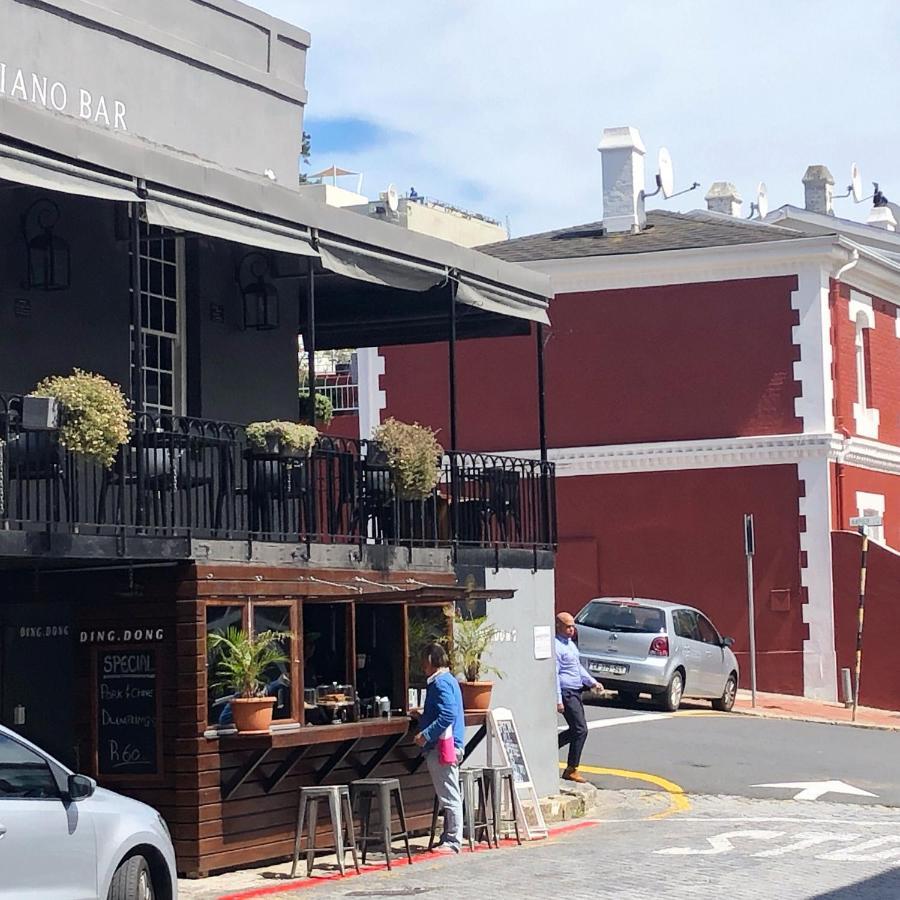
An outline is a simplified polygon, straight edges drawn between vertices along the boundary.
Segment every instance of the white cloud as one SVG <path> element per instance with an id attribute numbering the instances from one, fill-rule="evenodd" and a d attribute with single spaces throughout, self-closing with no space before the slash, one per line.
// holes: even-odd
<path id="1" fill-rule="evenodd" d="M 311 31 L 312 45 L 308 58 L 309 114 L 318 118 L 361 117 L 408 136 L 336 160 L 364 172 L 370 195 L 391 181 L 510 220 L 516 234 L 600 219 L 600 159 L 595 148 L 604 126 L 637 125 L 647 146 L 650 178 L 658 146 L 667 145 L 674 160 L 678 187 L 697 180 L 703 188 L 669 205 L 680 210 L 703 206 L 703 194 L 713 180 L 734 180 L 743 194 L 747 213 L 758 180 L 766 180 L 772 206 L 802 202 L 802 174 L 809 163 L 826 163 L 842 187 L 852 159 L 859 162 L 865 180 L 879 180 L 888 196 L 900 195 L 900 180 L 893 169 L 900 126 L 894 92 L 900 70 L 897 54 L 878 37 L 898 33 L 900 6 L 889 1 L 856 3 L 852 21 L 845 6 L 800 0 L 790 3 L 761 0 L 741 5 L 708 0 L 629 4 L 580 0 L 452 0 L 448 2 L 345 0 L 302 4 L 293 0 L 253 0 L 255 5 Z M 473 181 L 483 188 L 480 200 L 468 200 Z M 838 213 L 861 217 L 845 200 Z"/>

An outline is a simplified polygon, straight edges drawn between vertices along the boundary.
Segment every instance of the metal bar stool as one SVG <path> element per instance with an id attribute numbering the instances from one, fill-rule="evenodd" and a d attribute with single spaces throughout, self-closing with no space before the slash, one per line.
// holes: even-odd
<path id="1" fill-rule="evenodd" d="M 293 857 L 290 877 L 294 877 L 299 859 L 302 834 L 305 819 L 307 821 L 308 833 L 307 849 L 306 853 L 307 877 L 311 875 L 316 852 L 335 851 L 341 876 L 345 874 L 345 867 L 344 863 L 346 850 L 350 849 L 357 874 L 360 872 L 357 852 L 349 790 L 345 785 L 317 787 L 301 787 L 299 793 L 298 814 Z M 334 841 L 334 847 L 316 848 L 316 836 L 319 800 L 325 800 L 328 804 Z M 346 825 L 349 848 L 344 843 L 344 829 Z"/>
<path id="2" fill-rule="evenodd" d="M 360 814 L 360 828 L 359 841 L 362 854 L 362 864 L 366 865 L 368 845 L 371 840 L 383 843 L 388 871 L 392 864 L 392 840 L 403 839 L 408 860 L 412 864 L 409 836 L 399 778 L 367 778 L 353 781 L 350 786 L 350 793 L 353 811 Z M 380 832 L 371 833 L 370 824 L 373 799 L 377 800 L 379 817 Z M 396 832 L 392 831 L 391 799 L 395 803 L 401 831 Z"/>
<path id="3" fill-rule="evenodd" d="M 503 825 L 513 825 L 517 845 L 522 845 L 516 811 L 516 799 L 514 775 L 512 767 L 506 766 L 489 766 L 484 768 L 484 778 L 491 810 L 492 830 L 495 847 L 499 847 L 500 833 Z M 504 787 L 506 787 L 509 801 L 509 816 L 503 818 L 503 799 Z"/>
<path id="4" fill-rule="evenodd" d="M 470 850 L 474 850 L 475 841 L 485 841 L 491 846 L 491 834 L 486 793 L 484 772 L 482 768 L 472 767 L 459 770 L 460 786 L 463 802 L 463 819 Z M 432 822 L 428 848 L 429 852 L 434 847 L 439 811 L 439 800 L 435 797 L 432 814 Z M 484 837 L 479 838 L 478 833 L 483 831 Z"/>

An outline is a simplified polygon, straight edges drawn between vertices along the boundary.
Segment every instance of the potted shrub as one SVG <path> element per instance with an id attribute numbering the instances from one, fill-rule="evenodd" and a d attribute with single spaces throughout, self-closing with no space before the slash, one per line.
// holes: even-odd
<path id="1" fill-rule="evenodd" d="M 267 631 L 251 636 L 242 629 L 232 626 L 224 632 L 211 632 L 207 639 L 211 668 L 218 679 L 212 685 L 225 693 L 232 692 L 236 695 L 230 699 L 234 724 L 239 732 L 267 732 L 271 724 L 275 697 L 266 695 L 267 672 L 272 666 L 287 663 L 289 659 L 281 643 L 291 637 L 286 632 Z"/>
<path id="2" fill-rule="evenodd" d="M 245 429 L 248 441 L 254 449 L 262 452 L 287 456 L 308 456 L 319 437 L 317 429 L 309 425 L 276 420 L 250 423 Z"/>
<path id="3" fill-rule="evenodd" d="M 401 500 L 422 500 L 430 495 L 440 480 L 443 449 L 436 439 L 436 433 L 431 429 L 417 423 L 409 424 L 390 418 L 375 429 L 373 439 L 383 453 L 390 468 L 394 487 Z"/>
<path id="4" fill-rule="evenodd" d="M 315 397 L 315 421 L 326 427 L 330 424 L 334 416 L 333 404 L 330 398 L 324 394 L 316 392 Z M 299 393 L 300 403 L 300 416 L 303 421 L 308 422 L 312 422 L 312 412 L 310 404 L 310 395 L 308 389 L 300 389 Z"/>
<path id="5" fill-rule="evenodd" d="M 133 415 L 128 403 L 120 388 L 102 376 L 75 369 L 70 376 L 52 376 L 40 381 L 30 396 L 53 399 L 60 406 L 59 443 L 69 451 L 87 456 L 108 468 L 112 466 L 120 447 L 128 442 L 133 421 Z"/>
<path id="6" fill-rule="evenodd" d="M 463 679 L 460 683 L 463 699 L 464 708 L 468 710 L 485 710 L 489 709 L 493 683 L 481 680 L 482 675 L 493 674 L 502 679 L 503 673 L 497 669 L 484 663 L 483 656 L 497 633 L 496 629 L 487 622 L 487 616 L 466 616 L 457 610 L 454 620 L 454 628 L 450 654 L 452 670 Z"/>

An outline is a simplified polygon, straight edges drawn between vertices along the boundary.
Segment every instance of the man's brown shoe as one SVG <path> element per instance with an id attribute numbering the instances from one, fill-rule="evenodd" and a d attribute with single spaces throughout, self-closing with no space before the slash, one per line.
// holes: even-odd
<path id="1" fill-rule="evenodd" d="M 567 767 L 562 774 L 562 778 L 576 783 L 587 783 L 585 778 L 578 772 L 577 768 L 571 767 Z"/>

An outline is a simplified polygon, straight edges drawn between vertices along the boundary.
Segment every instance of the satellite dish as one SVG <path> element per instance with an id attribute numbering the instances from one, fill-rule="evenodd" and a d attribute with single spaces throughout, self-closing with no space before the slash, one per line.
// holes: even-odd
<path id="1" fill-rule="evenodd" d="M 857 163 L 851 163 L 851 182 L 849 186 L 854 202 L 858 203 L 861 202 L 863 196 L 861 179 L 859 169 Z"/>
<path id="2" fill-rule="evenodd" d="M 757 198 L 756 207 L 759 218 L 761 219 L 765 218 L 769 210 L 768 195 L 766 186 L 764 182 L 759 182 L 757 190 Z"/>
<path id="3" fill-rule="evenodd" d="M 674 186 L 674 178 L 672 162 L 669 152 L 666 148 L 660 148 L 658 155 L 658 173 L 659 185 L 664 198 L 668 199 L 672 195 Z"/>
<path id="4" fill-rule="evenodd" d="M 399 199 L 397 190 L 395 185 L 392 182 L 388 187 L 384 195 L 384 197 L 388 210 L 392 213 L 397 213 L 399 206 Z"/>

